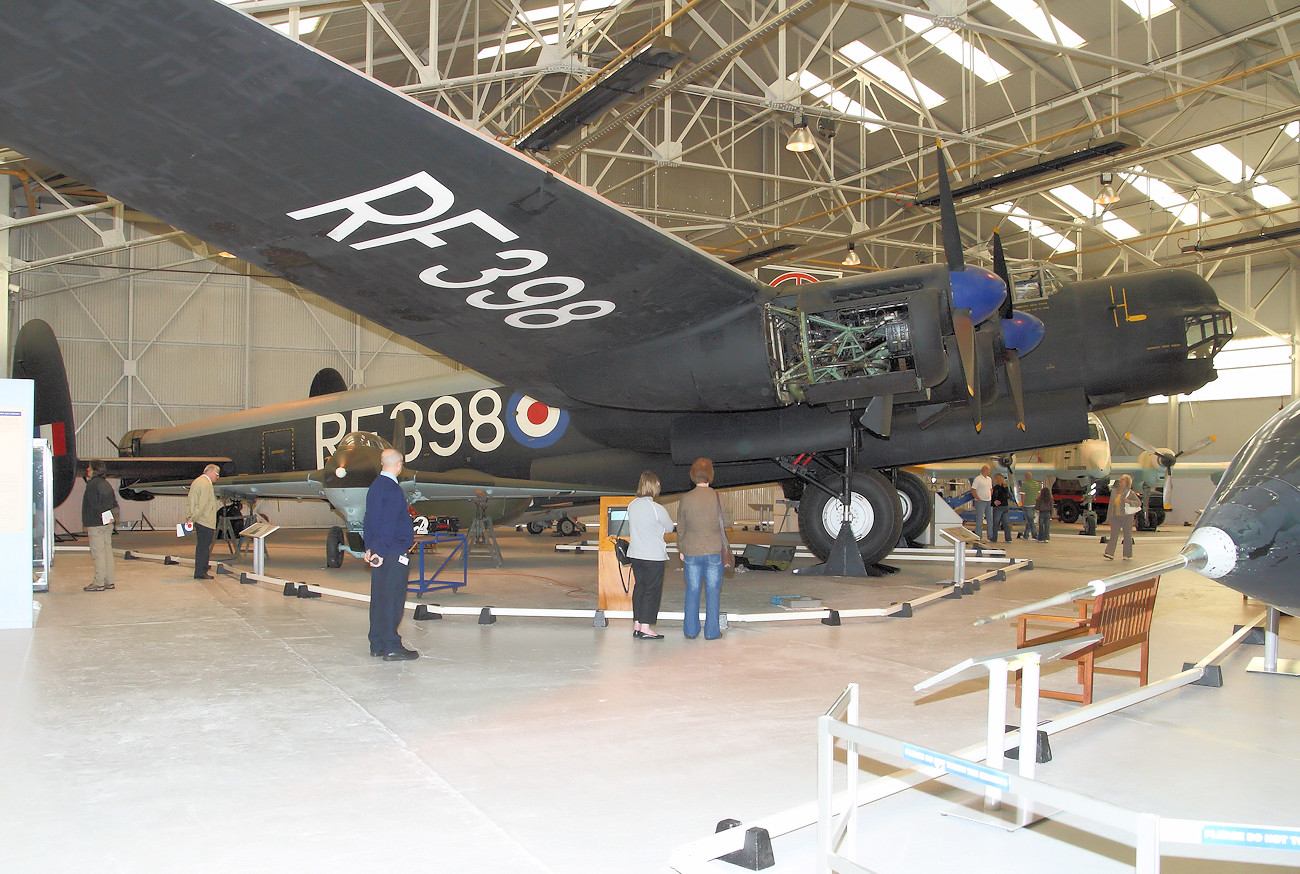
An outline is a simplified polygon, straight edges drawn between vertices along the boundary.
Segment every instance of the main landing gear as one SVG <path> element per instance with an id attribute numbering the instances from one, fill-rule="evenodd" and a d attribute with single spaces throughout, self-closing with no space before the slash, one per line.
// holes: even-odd
<path id="1" fill-rule="evenodd" d="M 928 507 L 927 500 L 918 496 L 916 485 L 924 492 L 924 485 L 904 478 L 897 489 L 894 483 L 874 469 L 853 469 L 851 450 L 846 450 L 844 468 L 838 470 L 819 454 L 776 459 L 778 463 L 804 484 L 798 514 L 800 530 L 805 543 L 812 552 L 826 563 L 824 572 L 839 575 L 880 575 L 887 571 L 878 565 L 898 543 L 903 531 L 904 507 L 900 494 L 906 482 L 908 504 L 915 508 Z M 845 546 L 850 543 L 856 546 L 863 570 L 858 570 L 853 556 L 843 554 Z"/>

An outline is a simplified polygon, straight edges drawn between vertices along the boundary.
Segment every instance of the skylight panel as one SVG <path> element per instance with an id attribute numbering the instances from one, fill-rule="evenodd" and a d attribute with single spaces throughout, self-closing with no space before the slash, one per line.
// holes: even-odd
<path id="1" fill-rule="evenodd" d="M 1147 170 L 1141 165 L 1136 165 L 1129 171 L 1120 171 L 1119 175 L 1129 187 L 1144 195 L 1170 213 L 1180 222 L 1185 225 L 1194 225 L 1212 220 L 1212 216 L 1175 191 L 1166 183 L 1149 175 Z"/>
<path id="2" fill-rule="evenodd" d="M 859 103 L 841 92 L 810 72 L 803 70 L 797 74 L 792 74 L 788 77 L 799 84 L 800 88 L 810 93 L 819 100 L 842 114 L 863 119 L 863 124 L 871 133 L 882 129 L 882 125 L 874 122 L 883 121 L 880 116 L 864 107 Z"/>
<path id="3" fill-rule="evenodd" d="M 1052 247 L 1053 253 L 1074 251 L 1076 247 L 1072 242 L 1062 235 L 1053 231 L 1043 223 L 1029 217 L 1028 213 L 1021 207 L 1013 207 L 1010 201 L 990 207 L 995 211 L 1004 214 L 1009 221 L 1028 232 L 1039 240 Z"/>
<path id="4" fill-rule="evenodd" d="M 1158 16 L 1174 8 L 1173 0 L 1121 0 L 1122 3 L 1130 8 L 1145 21 Z"/>
<path id="5" fill-rule="evenodd" d="M 906 27 L 936 47 L 939 51 L 953 59 L 972 72 L 985 83 L 991 83 L 1009 75 L 1009 71 L 990 56 L 955 32 L 945 27 L 934 26 L 929 19 L 913 15 L 903 15 L 903 22 Z"/>
<path id="6" fill-rule="evenodd" d="M 532 10 L 527 10 L 522 13 L 523 17 L 533 23 L 548 21 L 558 19 L 562 8 L 566 12 L 570 12 L 573 4 L 563 4 Z M 590 13 L 615 6 L 622 0 L 580 0 L 578 10 L 580 14 Z"/>
<path id="7" fill-rule="evenodd" d="M 1266 208 L 1275 208 L 1291 203 L 1291 199 L 1279 189 L 1269 184 L 1267 179 L 1261 175 L 1256 175 L 1254 169 L 1247 165 L 1221 143 L 1192 150 L 1193 154 L 1207 166 L 1229 182 L 1235 184 L 1250 181 L 1254 182 L 1249 192 L 1251 197 Z"/>
<path id="8" fill-rule="evenodd" d="M 315 31 L 319 25 L 321 20 L 321 16 L 300 17 L 298 25 L 298 33 L 299 37 L 305 36 Z M 291 35 L 290 25 L 288 21 L 272 25 L 273 27 L 287 36 Z"/>
<path id="9" fill-rule="evenodd" d="M 1295 140 L 1300 141 L 1300 121 L 1296 121 L 1288 124 L 1282 128 L 1283 132 Z"/>
<path id="10" fill-rule="evenodd" d="M 839 49 L 842 54 L 902 95 L 927 108 L 937 107 L 947 101 L 944 97 L 856 39 Z"/>
<path id="11" fill-rule="evenodd" d="M 475 57 L 480 60 L 495 57 L 500 54 L 508 54 L 523 51 L 538 46 L 537 40 L 530 36 L 524 39 L 507 42 L 504 46 L 498 45 L 490 46 L 479 51 Z M 558 44 L 559 34 L 544 34 L 540 40 L 544 43 L 550 45 Z"/>
<path id="12" fill-rule="evenodd" d="M 1094 216 L 1097 206 L 1091 197 L 1073 185 L 1054 187 L 1050 192 L 1063 202 L 1081 217 L 1090 218 Z M 1100 216 L 1101 229 L 1119 239 L 1128 239 L 1139 235 L 1138 230 L 1109 211 L 1103 211 Z"/>
<path id="13" fill-rule="evenodd" d="M 1087 42 L 1075 32 L 1054 16 L 1049 19 L 1035 0 L 992 0 L 993 4 L 1039 39 L 1071 48 L 1077 48 Z"/>

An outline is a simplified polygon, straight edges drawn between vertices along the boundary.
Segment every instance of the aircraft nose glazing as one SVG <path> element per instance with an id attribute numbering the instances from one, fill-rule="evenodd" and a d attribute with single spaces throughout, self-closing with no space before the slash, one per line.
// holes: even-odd
<path id="1" fill-rule="evenodd" d="M 999 310 L 1007 294 L 1006 286 L 1000 277 L 985 269 L 967 265 L 962 271 L 950 271 L 951 292 L 954 307 L 970 309 L 973 324 L 978 324 L 986 320 Z"/>

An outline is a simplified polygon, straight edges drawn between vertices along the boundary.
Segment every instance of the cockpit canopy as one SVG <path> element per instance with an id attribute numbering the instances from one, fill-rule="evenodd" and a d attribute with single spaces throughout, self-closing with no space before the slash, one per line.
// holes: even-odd
<path id="1" fill-rule="evenodd" d="M 347 449 L 367 447 L 381 451 L 391 448 L 391 444 L 386 440 L 370 432 L 357 431 L 346 434 L 340 439 L 335 451 Z"/>

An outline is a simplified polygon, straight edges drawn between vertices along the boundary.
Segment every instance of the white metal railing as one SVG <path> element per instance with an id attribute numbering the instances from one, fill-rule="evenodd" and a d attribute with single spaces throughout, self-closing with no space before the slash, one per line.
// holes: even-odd
<path id="1" fill-rule="evenodd" d="M 1258 861 L 1261 853 L 1277 863 L 1277 853 L 1300 854 L 1300 828 L 1163 817 L 1130 809 L 980 763 L 977 759 L 935 751 L 856 725 L 858 687 L 851 683 L 818 723 L 818 786 L 817 869 L 818 873 L 872 874 L 852 858 L 858 807 L 858 757 L 868 751 L 910 763 L 918 778 L 911 785 L 943 776 L 968 785 L 980 794 L 992 786 L 1040 807 L 1051 807 L 1076 814 L 1084 820 L 1132 835 L 1136 849 L 1135 870 L 1141 874 L 1158 874 L 1163 851 L 1188 846 L 1200 846 L 1197 856 L 1232 861 Z M 842 742 L 846 751 L 846 791 L 834 794 L 835 747 Z M 835 808 L 840 798 L 847 807 Z"/>

